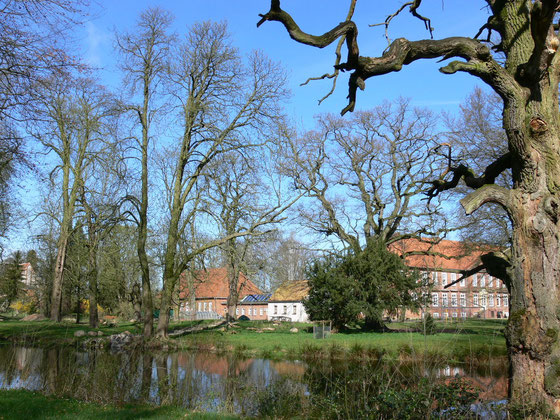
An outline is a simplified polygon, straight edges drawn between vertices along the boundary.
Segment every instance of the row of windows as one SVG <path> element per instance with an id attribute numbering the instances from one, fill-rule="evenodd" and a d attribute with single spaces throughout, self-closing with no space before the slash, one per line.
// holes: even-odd
<path id="1" fill-rule="evenodd" d="M 251 315 L 255 316 L 259 313 L 257 308 L 247 308 L 247 315 L 251 316 Z M 264 308 L 259 308 L 260 315 L 266 315 L 268 309 Z M 241 315 L 245 315 L 246 313 L 245 314 L 246 310 L 243 306 L 241 309 Z M 239 315 L 240 309 L 238 306 L 236 309 L 236 315 Z"/>
<path id="2" fill-rule="evenodd" d="M 498 319 L 499 318 L 508 318 L 509 314 L 508 312 L 497 312 Z M 450 317 L 450 315 L 447 311 L 441 314 L 442 318 L 443 317 L 446 319 Z M 440 313 L 439 312 L 436 312 L 432 313 L 433 318 L 440 318 Z M 467 312 L 461 312 L 460 314 L 461 318 L 466 319 L 467 317 Z M 451 315 L 452 318 L 458 318 L 459 314 L 456 312 L 452 312 Z M 492 317 L 494 316 L 494 312 L 492 311 L 490 316 Z"/>
<path id="3" fill-rule="evenodd" d="M 289 305 L 281 305 L 283 306 L 282 310 L 283 309 L 282 315 L 288 315 L 288 309 Z M 295 304 L 293 305 L 292 306 L 292 315 L 297 315 L 297 305 Z M 273 309 L 273 313 L 274 315 L 278 315 L 278 309 L 279 305 L 274 305 Z"/>
<path id="4" fill-rule="evenodd" d="M 472 287 L 505 288 L 505 284 L 500 280 L 485 273 L 478 273 L 469 277 Z M 458 273 L 436 272 L 431 273 L 432 284 L 435 286 L 445 286 L 449 283 L 450 284 L 456 282 L 458 278 Z M 467 279 L 464 278 L 459 281 L 459 286 L 466 287 L 467 283 Z M 426 282 L 430 276 L 429 272 L 424 272 L 423 277 Z"/>
<path id="5" fill-rule="evenodd" d="M 472 298 L 472 306 L 479 307 L 492 307 L 496 306 L 498 307 L 502 306 L 507 307 L 509 306 L 509 298 L 507 294 L 488 294 L 490 295 L 473 293 Z M 457 300 L 458 294 L 456 293 L 441 292 L 441 301 L 440 298 L 439 293 L 432 293 L 432 306 L 437 307 L 441 304 L 442 307 L 446 307 L 450 306 L 455 307 L 459 306 L 463 307 L 467 306 L 467 302 L 466 293 L 459 293 L 459 301 Z M 451 299 L 449 302 L 449 296 L 450 295 Z"/>

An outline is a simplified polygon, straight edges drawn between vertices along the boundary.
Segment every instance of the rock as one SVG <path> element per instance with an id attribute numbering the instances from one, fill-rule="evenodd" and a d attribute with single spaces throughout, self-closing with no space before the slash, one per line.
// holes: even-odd
<path id="1" fill-rule="evenodd" d="M 93 336 L 91 337 L 97 336 L 97 332 L 95 331 L 89 331 L 88 334 L 88 336 Z"/>
<path id="2" fill-rule="evenodd" d="M 40 314 L 32 314 L 30 315 L 25 316 L 27 317 L 22 318 L 22 321 L 42 321 L 47 319 L 44 315 Z"/>
<path id="3" fill-rule="evenodd" d="M 297 333 L 299 332 L 298 328 L 294 327 L 290 329 L 290 333 Z"/>
<path id="4" fill-rule="evenodd" d="M 103 336 L 104 335 L 102 331 L 97 331 L 97 336 Z"/>
<path id="5" fill-rule="evenodd" d="M 74 337 L 82 337 L 86 336 L 86 332 L 83 330 L 78 330 L 74 332 Z"/>
<path id="6" fill-rule="evenodd" d="M 265 327 L 261 329 L 264 331 L 275 331 L 275 328 L 269 327 Z"/>
<path id="7" fill-rule="evenodd" d="M 121 332 L 123 333 L 115 334 L 110 336 L 110 347 L 112 351 L 117 351 L 121 350 L 126 346 L 132 343 L 133 339 L 133 335 L 128 331 Z"/>

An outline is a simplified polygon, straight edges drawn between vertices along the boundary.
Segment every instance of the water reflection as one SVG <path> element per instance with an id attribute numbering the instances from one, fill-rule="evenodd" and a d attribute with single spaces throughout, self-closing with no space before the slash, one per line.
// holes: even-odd
<path id="1" fill-rule="evenodd" d="M 320 412 L 323 417 L 338 417 L 352 414 L 356 404 L 374 411 L 382 402 L 375 398 L 393 387 L 398 390 L 417 387 L 420 378 L 428 378 L 427 383 L 449 384 L 456 376 L 466 378 L 481 391 L 480 398 L 496 400 L 505 398 L 507 388 L 506 367 L 501 365 L 472 368 L 449 366 L 430 367 L 423 363 L 401 363 L 386 361 L 359 363 L 344 361 L 317 360 L 304 363 L 299 361 L 274 361 L 262 359 L 242 359 L 233 355 L 221 356 L 209 353 L 180 352 L 171 354 L 130 352 L 114 354 L 102 350 L 82 351 L 66 348 L 46 349 L 0 346 L 0 388 L 24 388 L 91 401 L 107 403 L 142 402 L 177 405 L 192 409 L 216 412 L 230 412 L 251 416 L 287 416 L 305 413 L 310 417 Z M 325 414 L 325 407 L 334 410 Z M 340 412 L 341 406 L 346 412 Z"/>

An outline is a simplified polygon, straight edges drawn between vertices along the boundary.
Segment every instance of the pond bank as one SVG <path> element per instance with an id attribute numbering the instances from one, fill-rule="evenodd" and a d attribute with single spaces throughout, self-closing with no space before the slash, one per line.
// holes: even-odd
<path id="1" fill-rule="evenodd" d="M 215 420 L 238 419 L 239 417 L 231 415 L 207 413 L 201 413 L 185 410 L 184 408 L 164 406 L 157 407 L 145 405 L 129 404 L 122 406 L 97 404 L 80 401 L 74 399 L 43 395 L 42 393 L 25 390 L 0 390 L 0 403 L 1 411 L 0 418 L 4 420 L 38 419 L 51 418 L 59 420 L 88 420 L 93 419 L 102 420 L 149 418 L 151 420 L 181 419 L 202 420 Z"/>
<path id="2" fill-rule="evenodd" d="M 150 350 L 174 350 L 185 349 L 209 351 L 217 353 L 233 353 L 250 357 L 261 357 L 275 359 L 323 358 L 328 359 L 377 359 L 383 357 L 406 359 L 428 358 L 450 362 L 470 363 L 506 358 L 505 340 L 503 336 L 504 322 L 474 320 L 461 323 L 438 323 L 440 333 L 426 336 L 412 330 L 416 324 L 390 324 L 394 332 L 380 333 L 353 331 L 341 332 L 323 340 L 314 339 L 310 324 L 276 324 L 265 322 L 240 322 L 229 330 L 222 327 L 192 332 L 165 340 L 152 340 L 146 343 L 139 339 L 129 340 Z M 83 347 L 110 347 L 109 336 L 128 332 L 133 336 L 140 336 L 141 330 L 137 324 L 125 323 L 114 326 L 104 326 L 90 331 L 86 324 L 58 324 L 48 321 L 33 322 L 13 321 L 0 322 L 0 343 L 16 344 L 46 348 L 62 346 Z M 204 326 L 205 322 L 184 322 L 171 325 L 171 332 Z M 83 336 L 77 337 L 77 331 L 83 331 Z M 295 325 L 297 332 L 290 332 Z"/>

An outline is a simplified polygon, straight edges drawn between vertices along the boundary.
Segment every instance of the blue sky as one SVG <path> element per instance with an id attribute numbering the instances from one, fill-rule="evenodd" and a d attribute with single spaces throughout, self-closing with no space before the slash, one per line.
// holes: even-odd
<path id="1" fill-rule="evenodd" d="M 259 28 L 255 27 L 260 14 L 269 10 L 269 0 L 98 0 L 89 18 L 75 33 L 79 45 L 78 52 L 88 64 L 98 68 L 102 83 L 118 91 L 121 77 L 117 67 L 117 56 L 114 51 L 114 31 L 129 31 L 133 28 L 141 12 L 149 7 L 160 7 L 169 11 L 176 17 L 172 28 L 180 35 L 185 34 L 193 23 L 204 20 L 227 21 L 232 37 L 232 42 L 244 54 L 256 49 L 262 50 L 273 60 L 282 64 L 288 73 L 292 96 L 287 111 L 298 124 L 309 129 L 314 125 L 313 115 L 324 112 L 339 112 L 347 103 L 347 73 L 340 77 L 334 94 L 319 106 L 316 102 L 330 90 L 331 81 L 316 81 L 302 87 L 298 86 L 310 77 L 315 77 L 331 71 L 334 60 L 334 45 L 322 50 L 299 44 L 291 40 L 282 25 L 277 22 L 266 22 Z M 476 79 L 465 74 L 443 75 L 437 71 L 442 64 L 430 59 L 405 66 L 401 72 L 366 80 L 366 90 L 358 93 L 357 109 L 367 109 L 401 96 L 411 98 L 414 105 L 429 107 L 434 111 L 455 111 L 475 86 L 482 84 Z M 473 36 L 488 17 L 483 1 L 441 1 L 424 1 L 420 13 L 431 18 L 435 38 L 454 36 Z M 315 34 L 320 34 L 330 29 L 346 17 L 349 0 L 282 0 L 282 8 L 289 12 L 304 31 Z M 379 56 L 387 46 L 384 28 L 368 26 L 383 21 L 387 15 L 395 11 L 402 2 L 358 0 L 354 20 L 358 24 L 361 55 Z M 391 38 L 405 37 L 414 40 L 430 37 L 422 22 L 404 11 L 391 25 L 389 33 Z M 8 248 L 25 248 L 32 246 L 18 243 L 26 235 L 21 232 Z M 30 204 L 35 193 L 33 183 L 23 188 Z"/>
<path id="2" fill-rule="evenodd" d="M 307 127 L 312 127 L 313 115 L 322 112 L 338 112 L 346 105 L 347 85 L 347 74 L 340 78 L 334 95 L 318 106 L 317 102 L 330 88 L 330 81 L 318 81 L 302 87 L 298 85 L 311 76 L 318 76 L 331 71 L 334 60 L 334 45 L 322 50 L 298 44 L 291 40 L 282 25 L 276 22 L 267 22 L 257 29 L 258 14 L 268 12 L 269 0 L 159 0 L 121 0 L 117 1 L 101 1 L 93 17 L 85 24 L 80 36 L 86 61 L 101 69 L 105 83 L 118 87 L 113 49 L 114 29 L 127 30 L 132 28 L 142 10 L 156 6 L 169 10 L 175 16 L 174 29 L 178 34 L 184 34 L 192 23 L 203 20 L 227 21 L 232 35 L 233 42 L 244 54 L 256 49 L 264 50 L 270 58 L 281 63 L 288 71 L 293 96 L 289 110 L 296 119 Z M 442 65 L 433 60 L 427 60 L 405 67 L 401 72 L 367 80 L 365 92 L 359 92 L 357 108 L 366 109 L 400 96 L 410 97 L 416 105 L 430 107 L 435 111 L 456 109 L 479 81 L 465 74 L 443 75 L 436 70 Z M 435 38 L 454 36 L 473 36 L 488 17 L 483 2 L 471 1 L 449 2 L 441 1 L 425 2 L 419 12 L 431 18 Z M 349 1 L 333 0 L 282 0 L 282 7 L 291 14 L 303 30 L 315 34 L 324 33 L 346 17 Z M 370 24 L 381 22 L 402 3 L 360 0 L 354 18 L 359 28 L 360 51 L 362 55 L 380 55 L 387 45 L 383 27 L 369 27 Z M 393 38 L 423 39 L 429 36 L 422 22 L 405 11 L 392 22 L 389 35 Z"/>

